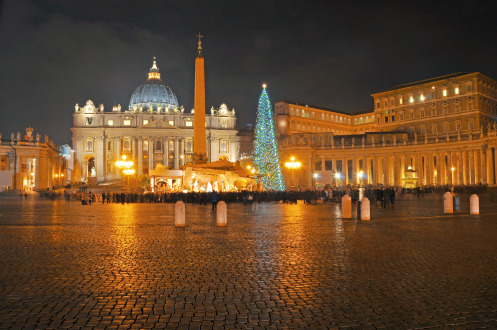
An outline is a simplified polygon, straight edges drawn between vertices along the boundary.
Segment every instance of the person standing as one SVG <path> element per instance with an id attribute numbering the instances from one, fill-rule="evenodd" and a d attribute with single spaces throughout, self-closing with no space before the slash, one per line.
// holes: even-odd
<path id="1" fill-rule="evenodd" d="M 212 210 L 216 210 L 217 208 L 217 204 L 219 199 L 219 195 L 218 195 L 217 191 L 214 190 L 211 194 L 210 198 L 212 205 Z"/>

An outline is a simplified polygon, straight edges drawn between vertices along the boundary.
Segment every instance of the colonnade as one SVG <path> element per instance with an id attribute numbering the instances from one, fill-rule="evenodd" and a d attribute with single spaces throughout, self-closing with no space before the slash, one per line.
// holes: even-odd
<path id="1" fill-rule="evenodd" d="M 119 175 L 119 169 L 113 166 L 114 162 L 120 159 L 123 154 L 127 155 L 127 159 L 133 161 L 135 170 L 138 175 L 148 173 L 148 169 L 153 169 L 158 162 L 167 167 L 177 170 L 181 166 L 185 165 L 187 157 L 192 151 L 187 151 L 186 144 L 188 139 L 184 137 L 133 137 L 129 138 L 119 137 L 108 137 L 104 144 L 108 146 L 108 142 L 111 141 L 112 149 L 107 147 L 105 151 L 106 155 L 104 158 L 112 164 L 110 172 L 106 167 L 105 176 L 112 175 Z M 124 148 L 123 140 L 131 141 L 129 148 Z"/>
<path id="2" fill-rule="evenodd" d="M 301 187 L 311 187 L 319 184 L 323 186 L 327 184 L 334 186 L 380 184 L 388 186 L 405 186 L 406 171 L 414 171 L 417 177 L 417 186 L 466 185 L 484 184 L 493 185 L 497 184 L 497 144 L 459 145 L 453 144 L 449 146 L 440 146 L 432 145 L 428 148 L 416 148 L 401 146 L 394 148 L 377 148 L 373 149 L 365 148 L 321 151 L 323 150 L 316 150 L 306 155 L 296 153 L 299 161 L 304 159 L 302 168 L 295 173 L 286 170 L 286 179 L 289 186 L 295 185 L 291 180 L 297 176 Z M 283 153 L 283 162 L 287 156 Z"/>

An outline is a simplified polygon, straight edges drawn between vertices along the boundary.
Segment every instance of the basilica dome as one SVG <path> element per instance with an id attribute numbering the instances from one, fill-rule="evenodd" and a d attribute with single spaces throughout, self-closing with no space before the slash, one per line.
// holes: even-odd
<path id="1" fill-rule="evenodd" d="M 167 108 L 172 109 L 179 106 L 177 98 L 172 89 L 161 80 L 159 70 L 157 66 L 155 58 L 154 57 L 153 65 L 148 75 L 148 78 L 145 83 L 136 88 L 131 97 L 129 105 L 129 110 L 140 110 L 138 109 L 148 110 L 151 106 L 155 111 L 160 105 L 161 109 Z"/>

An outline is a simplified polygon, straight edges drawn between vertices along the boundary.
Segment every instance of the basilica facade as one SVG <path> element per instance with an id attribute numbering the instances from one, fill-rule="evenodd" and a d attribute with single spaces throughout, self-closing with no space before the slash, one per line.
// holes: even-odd
<path id="1" fill-rule="evenodd" d="M 116 161 L 121 160 L 123 155 L 133 162 L 136 175 L 147 174 L 159 164 L 171 170 L 177 170 L 194 160 L 195 126 L 195 108 L 188 112 L 180 105 L 176 96 L 172 89 L 162 81 L 157 63 L 155 59 L 148 75 L 148 79 L 133 92 L 128 107 L 123 110 L 120 105 L 112 107 L 111 111 L 104 110 L 104 105 L 97 106 L 89 99 L 83 107 L 76 104 L 73 116 L 74 120 L 72 131 L 76 161 L 74 177 L 96 183 L 121 177 L 120 169 L 115 165 Z M 222 104 L 217 108 L 212 107 L 209 113 L 204 117 L 206 146 L 205 155 L 208 162 L 223 159 L 233 162 L 237 161 L 238 147 L 235 111 Z"/>
<path id="2" fill-rule="evenodd" d="M 275 118 L 280 139 L 280 150 L 287 187 L 304 188 L 310 187 L 379 184 L 394 186 L 421 186 L 497 184 L 497 131 L 496 127 L 497 109 L 497 81 L 477 72 L 454 74 L 402 85 L 372 94 L 375 109 L 354 114 L 290 102 L 278 102 L 275 106 Z M 291 160 L 301 166 L 285 166 Z"/>

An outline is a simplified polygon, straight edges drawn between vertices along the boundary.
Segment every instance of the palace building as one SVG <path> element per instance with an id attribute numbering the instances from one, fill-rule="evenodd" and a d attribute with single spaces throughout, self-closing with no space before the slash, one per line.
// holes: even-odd
<path id="1" fill-rule="evenodd" d="M 137 175 L 148 174 L 160 164 L 162 169 L 177 170 L 189 163 L 195 162 L 199 164 L 224 159 L 235 163 L 238 156 L 238 146 L 235 110 L 230 110 L 225 103 L 218 108 L 211 107 L 209 115 L 205 115 L 205 94 L 204 63 L 199 39 L 199 52 L 196 62 L 194 108 L 189 113 L 180 105 L 174 91 L 163 82 L 155 59 L 148 75 L 148 79 L 133 92 L 127 110 L 121 109 L 120 105 L 114 106 L 111 111 L 104 111 L 104 105 L 97 106 L 89 99 L 83 107 L 76 104 L 74 114 L 73 139 L 76 161 L 80 169 L 79 178 L 95 183 L 122 177 L 119 168 L 114 164 L 125 154 L 127 160 L 133 161 Z"/>
<path id="2" fill-rule="evenodd" d="M 300 167 L 283 167 L 287 187 L 301 188 L 331 186 L 374 184 L 397 186 L 469 185 L 480 184 L 497 185 L 497 132 L 496 128 L 497 108 L 497 82 L 480 72 L 453 74 L 398 86 L 372 94 L 375 109 L 358 113 L 349 113 L 290 102 L 275 103 L 275 118 L 280 139 L 280 150 L 283 164 L 293 157 L 294 163 L 300 163 Z"/>
<path id="3" fill-rule="evenodd" d="M 65 186 L 70 173 L 68 171 L 66 158 L 60 155 L 58 147 L 46 136 L 42 139 L 39 133 L 33 136 L 33 129 L 28 127 L 24 136 L 19 132 L 16 134 L 12 133 L 9 139 L 3 139 L 0 133 L 0 191 L 7 190 L 29 191 L 50 189 Z"/>

